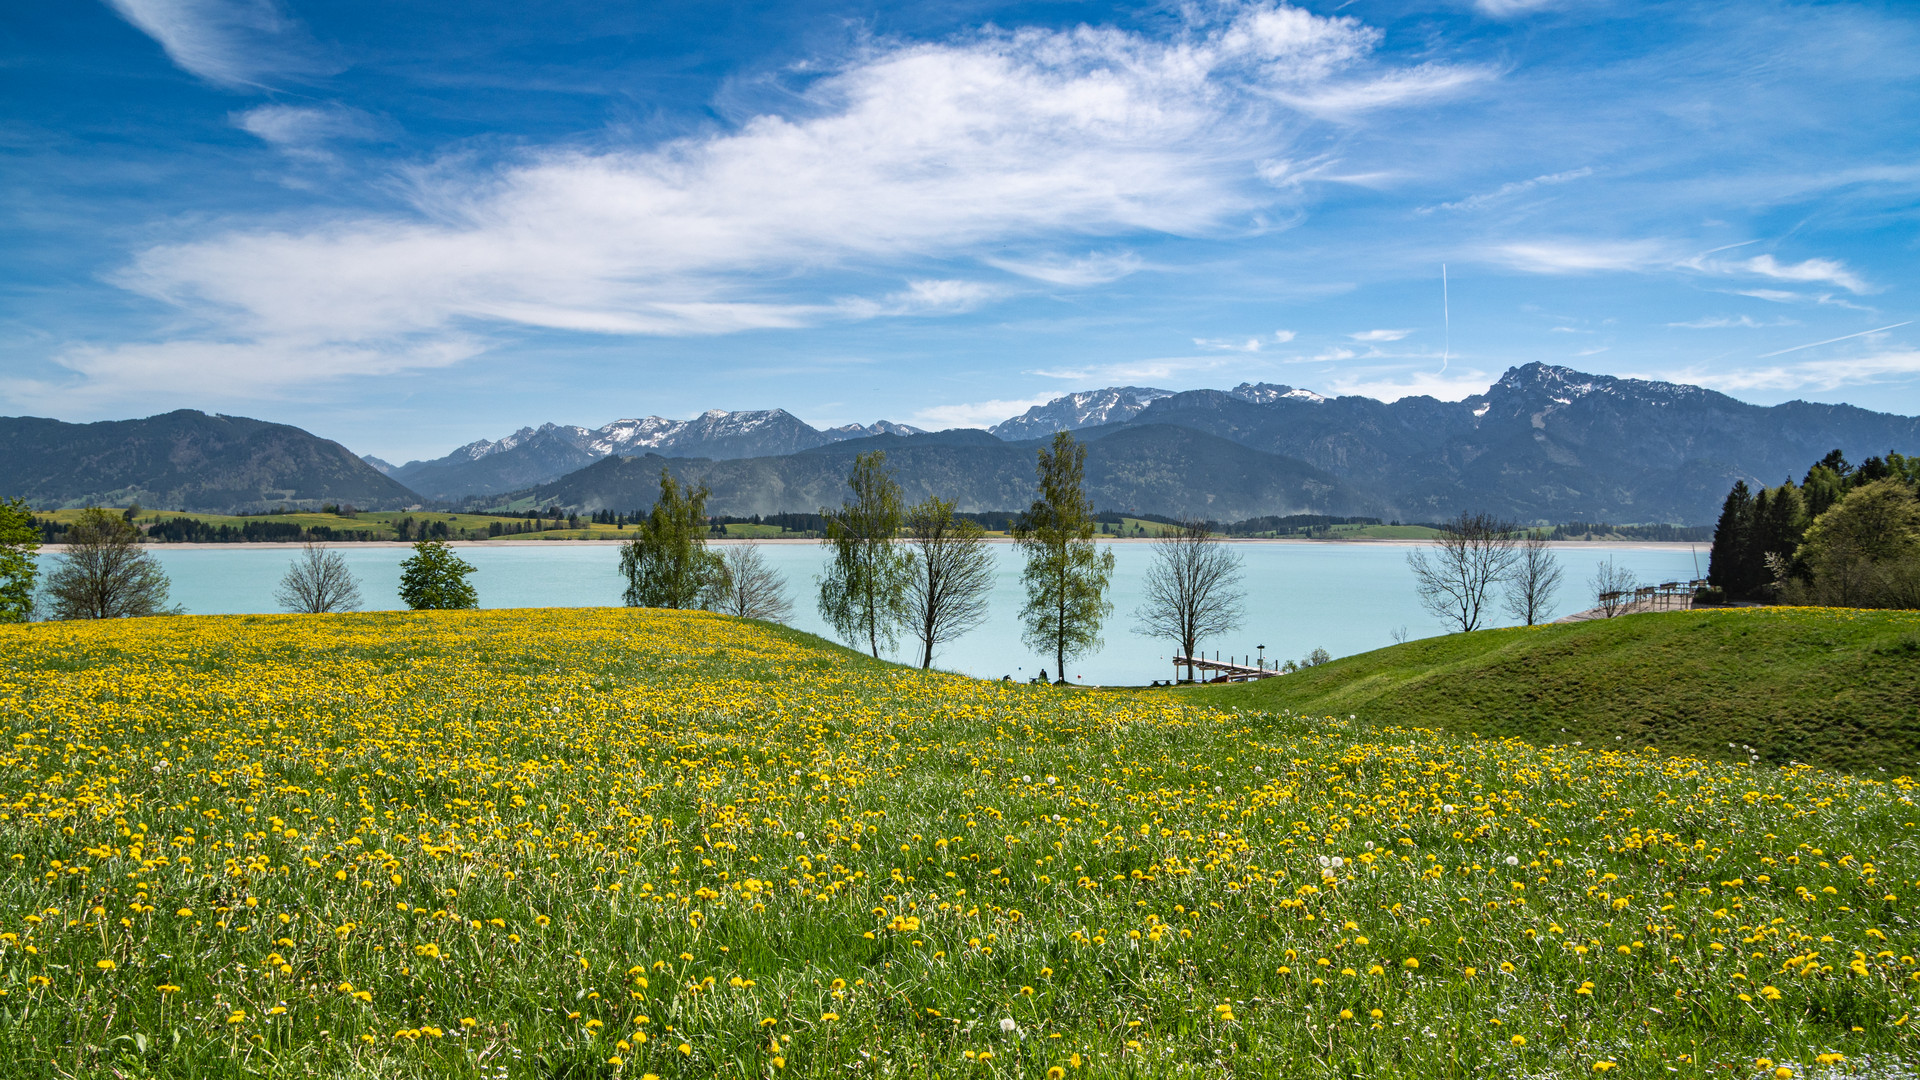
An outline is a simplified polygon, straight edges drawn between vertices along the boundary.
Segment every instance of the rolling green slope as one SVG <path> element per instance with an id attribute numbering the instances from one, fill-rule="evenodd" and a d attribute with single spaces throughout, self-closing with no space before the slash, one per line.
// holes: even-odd
<path id="1" fill-rule="evenodd" d="M 1635 747 L 1773 764 L 1797 761 L 1852 771 L 1920 773 L 1920 612 L 1759 608 L 1641 615 L 1564 625 L 1483 631 L 1421 640 L 1346 658 L 1302 672 L 1261 682 L 1185 690 L 1216 705 L 1357 716 L 1370 721 L 1548 743 Z"/>

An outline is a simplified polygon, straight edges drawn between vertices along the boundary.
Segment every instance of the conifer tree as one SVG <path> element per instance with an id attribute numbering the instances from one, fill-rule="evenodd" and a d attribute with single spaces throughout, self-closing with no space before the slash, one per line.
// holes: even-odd
<path id="1" fill-rule="evenodd" d="M 1723 508 L 1716 526 L 1709 562 L 1709 582 L 1731 596 L 1743 596 L 1745 592 L 1745 570 L 1751 549 L 1751 536 L 1753 529 L 1753 498 L 1744 480 L 1738 480 L 1723 503 Z"/>

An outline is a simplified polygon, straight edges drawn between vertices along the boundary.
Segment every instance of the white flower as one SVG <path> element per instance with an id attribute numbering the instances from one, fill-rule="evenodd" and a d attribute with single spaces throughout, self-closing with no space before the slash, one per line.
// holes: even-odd
<path id="1" fill-rule="evenodd" d="M 1518 866 L 1520 861 L 1516 856 L 1510 855 L 1505 858 L 1505 864 L 1511 867 Z"/>
<path id="2" fill-rule="evenodd" d="M 799 831 L 795 833 L 796 838 L 802 840 L 806 839 L 806 833 L 803 831 Z"/>
<path id="3" fill-rule="evenodd" d="M 1018 1025 L 1015 1019 L 1008 1017 L 1000 1020 L 999 1025 L 1002 1032 L 1010 1034 L 1018 1031 Z"/>
<path id="4" fill-rule="evenodd" d="M 1345 860 L 1340 856 L 1333 856 L 1330 861 L 1333 868 L 1340 868 L 1344 866 Z"/>
<path id="5" fill-rule="evenodd" d="M 1375 844 L 1371 841 L 1367 841 L 1364 846 L 1366 850 L 1371 851 L 1375 849 Z"/>
<path id="6" fill-rule="evenodd" d="M 1456 807 L 1452 804 L 1444 804 L 1443 807 L 1444 812 L 1449 813 L 1453 813 L 1456 811 Z"/>
<path id="7" fill-rule="evenodd" d="M 1332 865 L 1328 856 L 1323 855 L 1318 857 L 1318 862 L 1323 868 Z"/>

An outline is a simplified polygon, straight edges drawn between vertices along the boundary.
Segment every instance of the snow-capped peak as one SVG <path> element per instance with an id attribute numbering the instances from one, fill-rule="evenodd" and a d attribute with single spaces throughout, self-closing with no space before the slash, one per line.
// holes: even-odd
<path id="1" fill-rule="evenodd" d="M 1285 399 L 1316 404 L 1327 402 L 1327 398 L 1315 392 L 1282 384 L 1261 383 L 1257 384 L 1243 383 L 1228 392 L 1230 397 L 1256 404 L 1272 404 Z"/>
<path id="2" fill-rule="evenodd" d="M 1059 397 L 988 429 L 992 434 L 1007 440 L 1041 438 L 1062 430 L 1074 430 L 1127 420 L 1141 412 L 1153 401 L 1172 396 L 1174 392 L 1155 388 L 1126 386 L 1079 392 Z"/>

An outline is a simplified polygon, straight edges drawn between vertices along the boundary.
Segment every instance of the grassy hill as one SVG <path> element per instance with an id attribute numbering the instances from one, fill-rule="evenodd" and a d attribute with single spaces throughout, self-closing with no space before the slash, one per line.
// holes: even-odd
<path id="1" fill-rule="evenodd" d="M 1589 1080 L 1816 1080 L 1917 1075 L 1919 875 L 1910 780 L 1478 739 L 1206 706 L 1199 694 L 1074 690 L 977 680 L 884 664 L 802 633 L 703 612 L 602 608 L 156 618 L 0 625 L 0 1076 L 236 1080 L 679 1080 L 1355 1078 Z"/>
<path id="2" fill-rule="evenodd" d="M 1656 747 L 1664 751 L 1775 764 L 1798 761 L 1839 769 L 1911 772 L 1920 758 L 1920 612 L 1768 608 L 1637 615 L 1575 624 L 1493 630 L 1421 640 L 1351 657 L 1283 678 L 1190 691 L 1207 704 L 1360 716 L 1367 721 L 1525 739 L 1534 743 Z"/>

